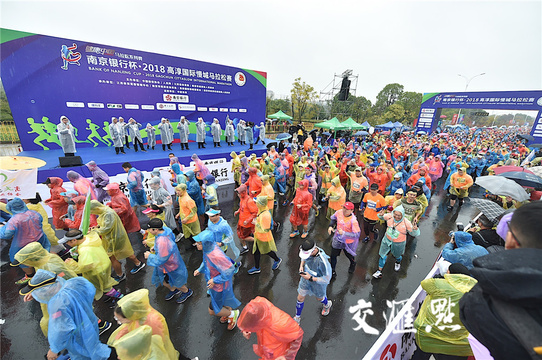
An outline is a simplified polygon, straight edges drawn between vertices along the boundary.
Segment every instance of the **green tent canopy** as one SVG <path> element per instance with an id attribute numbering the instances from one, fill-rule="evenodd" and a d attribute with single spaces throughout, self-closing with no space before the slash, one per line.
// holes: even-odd
<path id="1" fill-rule="evenodd" d="M 347 128 L 349 130 L 364 130 L 368 129 L 364 126 L 358 123 L 350 117 L 348 119 L 341 123 L 341 126 L 343 126 Z"/>
<path id="2" fill-rule="evenodd" d="M 331 119 L 320 123 L 315 124 L 314 126 L 317 127 L 333 130 L 345 130 L 349 128 L 340 123 L 340 121 L 335 117 Z"/>
<path id="3" fill-rule="evenodd" d="M 280 110 L 278 112 L 267 116 L 267 118 L 271 119 L 286 120 L 290 120 L 294 117 L 289 116 Z"/>

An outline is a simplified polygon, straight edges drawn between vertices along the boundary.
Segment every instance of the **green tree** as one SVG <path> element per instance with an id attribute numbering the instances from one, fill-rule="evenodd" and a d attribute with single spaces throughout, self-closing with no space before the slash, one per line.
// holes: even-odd
<path id="1" fill-rule="evenodd" d="M 385 123 L 386 122 L 397 122 L 397 121 L 402 123 L 405 119 L 405 110 L 402 105 L 398 103 L 394 103 L 388 107 L 385 113 L 384 113 L 382 117 Z"/>
<path id="2" fill-rule="evenodd" d="M 295 119 L 301 122 L 303 117 L 311 107 L 311 104 L 314 104 L 318 98 L 317 94 L 313 87 L 307 84 L 303 81 L 302 83 L 300 78 L 296 78 L 293 84 L 293 88 L 291 90 L 291 103 L 294 120 Z M 316 113 L 316 110 L 313 112 Z"/>
<path id="3" fill-rule="evenodd" d="M 385 114 L 387 108 L 393 104 L 400 99 L 401 95 L 403 92 L 404 86 L 397 83 L 393 83 L 387 85 L 381 90 L 377 96 L 376 102 L 374 106 L 374 112 L 379 115 Z"/>
<path id="4" fill-rule="evenodd" d="M 276 113 L 280 110 L 287 114 L 291 112 L 291 104 L 289 99 L 271 99 L 267 98 L 266 105 L 266 111 L 267 115 Z"/>
<path id="5" fill-rule="evenodd" d="M 405 114 L 405 121 L 412 125 L 414 119 L 418 117 L 423 97 L 422 93 L 412 92 L 403 92 L 397 102 L 399 104 L 404 108 Z"/>
<path id="6" fill-rule="evenodd" d="M 362 96 L 358 96 L 360 97 L 355 97 L 351 107 L 351 115 L 355 120 L 359 122 L 363 122 L 367 120 L 372 114 L 372 106 L 371 101 L 366 98 Z"/>

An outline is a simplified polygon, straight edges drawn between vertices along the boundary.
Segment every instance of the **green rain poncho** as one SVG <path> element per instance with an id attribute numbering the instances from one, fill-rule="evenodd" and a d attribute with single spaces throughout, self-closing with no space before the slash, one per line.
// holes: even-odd
<path id="1" fill-rule="evenodd" d="M 135 330 L 145 325 L 151 327 L 153 335 L 157 335 L 161 337 L 167 356 L 159 359 L 178 360 L 179 354 L 175 349 L 170 339 L 168 326 L 163 315 L 152 307 L 149 302 L 149 293 L 148 289 L 141 289 L 124 296 L 124 297 L 118 301 L 118 305 L 127 319 L 132 322 L 123 324 L 114 331 L 109 338 L 108 345 L 113 346 L 117 344 L 122 339 L 130 334 Z M 142 359 L 148 359 L 143 357 Z"/>
<path id="2" fill-rule="evenodd" d="M 58 255 L 49 253 L 48 251 L 44 249 L 40 243 L 36 242 L 32 242 L 25 246 L 15 254 L 15 260 L 24 265 L 35 268 L 36 270 L 41 269 L 50 271 L 67 280 L 71 278 L 78 277 L 76 273 L 68 268 L 62 259 Z M 47 336 L 48 332 L 48 328 L 49 316 L 46 304 L 40 304 L 43 316 L 40 322 L 40 326 L 44 335 Z"/>
<path id="3" fill-rule="evenodd" d="M 91 214 L 99 215 L 97 221 L 99 226 L 96 230 L 102 241 L 102 244 L 109 257 L 114 256 L 118 260 L 124 259 L 134 254 L 134 252 L 125 229 L 119 217 L 114 210 L 106 206 L 95 200 L 91 200 Z"/>
<path id="4" fill-rule="evenodd" d="M 427 292 L 427 296 L 424 301 L 420 309 L 419 314 L 414 322 L 416 342 L 419 348 L 425 352 L 461 356 L 473 356 L 467 337 L 469 333 L 459 319 L 459 301 L 464 293 L 468 292 L 477 282 L 474 278 L 461 274 L 445 274 L 443 279 L 426 279 L 421 282 L 422 288 Z"/>
<path id="5" fill-rule="evenodd" d="M 111 276 L 111 262 L 107 254 L 102 245 L 102 241 L 95 230 L 87 234 L 84 242 L 77 246 L 78 260 L 69 259 L 67 263 L 70 268 L 77 273 L 82 274 L 82 276 L 95 286 L 96 289 L 95 300 L 99 300 L 103 294 L 111 290 L 112 286 L 118 284 Z"/>
<path id="6" fill-rule="evenodd" d="M 132 331 L 113 343 L 113 347 L 115 347 L 119 360 L 158 360 L 167 359 L 168 355 L 166 351 L 161 337 L 157 335 L 153 335 L 151 326 L 145 325 Z"/>

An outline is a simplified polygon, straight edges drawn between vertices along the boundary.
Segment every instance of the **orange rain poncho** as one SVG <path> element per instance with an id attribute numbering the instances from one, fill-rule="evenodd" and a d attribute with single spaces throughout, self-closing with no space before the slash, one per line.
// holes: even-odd
<path id="1" fill-rule="evenodd" d="M 296 191 L 296 195 L 293 201 L 293 209 L 290 217 L 290 221 L 294 227 L 301 225 L 307 225 L 308 223 L 309 212 L 312 206 L 313 202 L 313 198 L 312 194 L 308 192 L 308 188 L 309 182 L 305 179 L 299 182 L 299 187 Z"/>
<path id="2" fill-rule="evenodd" d="M 125 317 L 132 322 L 120 326 L 112 333 L 108 340 L 107 344 L 112 346 L 122 337 L 129 335 L 129 333 L 143 325 L 151 326 L 153 335 L 157 335 L 161 337 L 169 360 L 178 360 L 179 354 L 175 349 L 170 339 L 168 326 L 164 316 L 151 306 L 149 302 L 149 293 L 148 289 L 141 289 L 128 294 L 118 301 L 118 305 L 121 309 Z M 162 360 L 166 360 L 166 358 L 159 358 Z"/>
<path id="3" fill-rule="evenodd" d="M 65 226 L 63 220 L 60 219 L 61 216 L 66 214 L 68 209 L 68 204 L 60 194 L 67 191 L 62 187 L 63 183 L 63 179 L 56 177 L 51 177 L 49 178 L 51 186 L 50 191 L 51 197 L 44 202 L 52 208 L 52 216 L 53 224 L 56 229 L 63 229 Z"/>
<path id="4" fill-rule="evenodd" d="M 262 182 L 259 176 L 258 175 L 258 171 L 255 167 L 251 167 L 248 169 L 249 177 L 245 184 L 248 188 L 249 193 L 251 197 L 256 197 L 260 195 L 262 188 Z"/>
<path id="5" fill-rule="evenodd" d="M 253 349 L 256 355 L 260 356 L 260 360 L 270 360 L 282 356 L 287 360 L 294 360 L 301 345 L 303 336 L 303 331 L 293 318 L 283 311 L 273 305 L 270 301 L 263 297 L 258 296 L 247 304 L 243 310 L 238 320 L 237 324 L 240 330 L 257 334 L 257 344 L 253 345 Z"/>

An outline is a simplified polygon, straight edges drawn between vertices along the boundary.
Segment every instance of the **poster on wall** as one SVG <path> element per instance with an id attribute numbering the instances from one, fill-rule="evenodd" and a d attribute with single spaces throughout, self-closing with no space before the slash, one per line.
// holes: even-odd
<path id="1" fill-rule="evenodd" d="M 201 117 L 206 124 L 206 136 L 211 137 L 210 126 L 214 119 L 218 119 L 223 132 L 228 118 L 236 125 L 240 119 L 258 124 L 265 119 L 266 72 L 262 72 L 200 61 L 88 42 L 20 32 L 1 28 L 1 79 L 24 150 L 47 150 L 60 148 L 56 128 L 61 116 L 67 116 L 75 130 L 77 147 L 113 146 L 109 126 L 113 117 L 123 117 L 126 123 L 131 117 L 142 126 L 140 132 L 145 143 L 147 135 L 145 129 L 148 123 L 155 129 L 157 142 L 161 144 L 161 130 L 158 126 L 162 118 L 168 119 L 174 133 L 174 139 L 179 140 L 177 124 L 182 115 L 189 121 L 190 141 L 196 141 L 196 120 Z"/>

